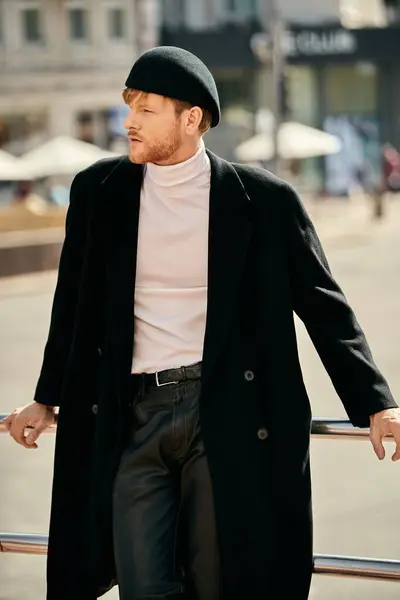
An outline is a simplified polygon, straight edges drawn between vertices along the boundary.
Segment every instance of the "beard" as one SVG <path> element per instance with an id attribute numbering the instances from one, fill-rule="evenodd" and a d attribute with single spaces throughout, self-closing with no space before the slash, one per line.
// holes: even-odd
<path id="1" fill-rule="evenodd" d="M 169 163 L 174 156 L 175 156 L 181 145 L 181 138 L 178 125 L 177 123 L 171 130 L 165 138 L 146 142 L 138 142 L 135 146 L 130 148 L 130 152 L 129 157 L 130 161 L 136 164 L 154 163 L 157 164 Z"/>

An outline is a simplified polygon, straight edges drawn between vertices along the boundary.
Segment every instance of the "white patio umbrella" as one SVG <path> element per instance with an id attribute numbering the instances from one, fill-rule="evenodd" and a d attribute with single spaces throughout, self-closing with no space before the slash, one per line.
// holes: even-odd
<path id="1" fill-rule="evenodd" d="M 48 141 L 27 153 L 21 158 L 22 162 L 30 171 L 34 173 L 35 178 L 45 177 L 55 175 L 72 175 L 99 160 L 105 158 L 118 156 L 119 154 L 102 149 L 95 145 L 65 136 L 60 136 Z"/>
<path id="2" fill-rule="evenodd" d="M 23 163 L 22 160 L 0 149 L 0 181 L 7 181 L 30 180 L 32 176 L 28 166 Z"/>
<path id="3" fill-rule="evenodd" d="M 278 151 L 281 158 L 286 159 L 299 159 L 333 154 L 339 152 L 341 148 L 341 142 L 339 138 L 318 129 L 313 128 L 297 122 L 286 122 L 280 126 L 278 134 Z M 267 161 L 273 158 L 274 150 L 274 144 L 271 130 L 256 135 L 238 146 L 235 151 L 237 159 L 244 162 L 263 161 Z"/>

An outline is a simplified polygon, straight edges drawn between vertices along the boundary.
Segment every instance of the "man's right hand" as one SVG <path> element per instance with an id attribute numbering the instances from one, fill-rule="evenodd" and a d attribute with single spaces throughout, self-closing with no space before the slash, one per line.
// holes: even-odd
<path id="1" fill-rule="evenodd" d="M 29 449 L 38 447 L 35 442 L 38 438 L 47 428 L 55 423 L 55 408 L 35 402 L 17 409 L 6 418 L 3 422 L 10 434 L 16 442 Z"/>

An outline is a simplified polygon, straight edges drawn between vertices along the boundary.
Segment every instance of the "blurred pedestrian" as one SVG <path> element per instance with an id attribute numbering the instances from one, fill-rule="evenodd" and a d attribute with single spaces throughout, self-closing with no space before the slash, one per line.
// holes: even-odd
<path id="1" fill-rule="evenodd" d="M 25 181 L 18 181 L 16 184 L 12 201 L 12 205 L 16 205 L 25 203 L 28 197 L 34 193 L 34 181 L 29 180 Z"/>
<path id="2" fill-rule="evenodd" d="M 391 144 L 387 143 L 382 147 L 382 175 L 380 181 L 369 189 L 369 193 L 373 202 L 373 217 L 380 219 L 385 215 L 387 206 L 387 192 L 396 192 L 400 190 L 400 154 Z"/>
<path id="3" fill-rule="evenodd" d="M 30 180 L 25 181 L 19 181 L 16 185 L 12 199 L 11 204 L 14 213 L 19 212 L 23 213 L 28 212 L 35 214 L 43 214 L 47 211 L 48 205 L 45 199 L 35 191 L 35 182 Z"/>
<path id="4" fill-rule="evenodd" d="M 384 189 L 386 191 L 396 192 L 400 191 L 400 153 L 390 144 L 385 144 L 383 148 L 383 167 Z"/>
<path id="5" fill-rule="evenodd" d="M 382 437 L 391 431 L 398 443 L 394 459 L 400 458 L 400 415 L 388 385 L 374 363 L 363 332 L 333 276 L 311 221 L 293 188 L 264 169 L 231 164 L 205 149 L 203 135 L 220 121 L 218 93 L 211 73 L 197 57 L 179 48 L 159 47 L 144 53 L 132 67 L 123 96 L 130 109 L 125 123 L 130 143 L 129 156 L 101 161 L 77 175 L 74 180 L 49 334 L 34 403 L 17 410 L 5 421 L 14 439 L 27 448 L 37 447 L 37 438 L 54 419 L 54 407 L 59 407 L 48 559 L 48 600 L 93 600 L 117 582 L 121 600 L 244 600 L 279 596 L 279 600 L 307 600 L 313 564 L 309 448 L 311 411 L 299 364 L 293 310 L 302 318 L 353 424 L 371 428 L 371 439 L 377 456 L 383 459 Z M 24 427 L 34 426 L 25 438 Z"/>

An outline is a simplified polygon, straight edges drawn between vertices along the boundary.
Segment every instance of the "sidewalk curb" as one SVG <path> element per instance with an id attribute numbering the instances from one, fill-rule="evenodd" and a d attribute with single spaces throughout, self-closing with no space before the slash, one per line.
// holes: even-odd
<path id="1" fill-rule="evenodd" d="M 65 233 L 63 227 L 53 227 L 45 229 L 21 231 L 12 231 L 0 233 L 0 278 L 54 270 L 58 269 L 60 256 Z M 373 227 L 384 223 L 390 218 L 389 214 L 380 222 L 373 220 L 371 203 L 368 198 L 358 197 L 350 200 L 330 199 L 324 199 L 312 200 L 305 197 L 303 201 L 322 243 L 328 245 L 333 242 L 349 243 L 357 237 L 371 231 Z"/>

